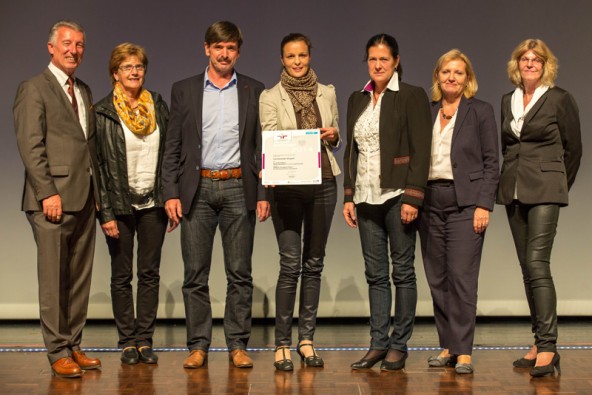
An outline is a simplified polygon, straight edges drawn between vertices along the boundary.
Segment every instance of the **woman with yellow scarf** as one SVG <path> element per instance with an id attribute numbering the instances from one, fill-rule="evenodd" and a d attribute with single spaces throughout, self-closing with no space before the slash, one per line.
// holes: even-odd
<path id="1" fill-rule="evenodd" d="M 167 220 L 160 192 L 160 166 L 164 149 L 164 141 L 168 120 L 168 108 L 160 94 L 146 90 L 143 86 L 149 61 L 143 48 L 132 43 L 122 43 L 113 49 L 109 63 L 109 73 L 114 90 L 94 106 L 96 117 L 97 150 L 100 172 L 100 223 L 106 239 L 111 259 L 111 292 L 114 316 L 119 336 L 118 346 L 123 349 L 121 360 L 124 364 L 134 364 L 140 362 L 154 364 L 158 359 L 152 348 L 158 303 L 161 249 L 166 231 Z M 136 236 L 138 241 L 136 309 L 131 282 L 133 277 L 133 249 Z"/>

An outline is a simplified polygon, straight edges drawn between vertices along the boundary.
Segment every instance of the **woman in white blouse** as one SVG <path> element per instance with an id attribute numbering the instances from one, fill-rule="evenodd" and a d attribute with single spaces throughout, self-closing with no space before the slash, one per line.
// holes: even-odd
<path id="1" fill-rule="evenodd" d="M 347 117 L 347 144 L 344 156 L 344 202 L 343 214 L 348 226 L 359 228 L 365 267 L 365 274 L 369 289 L 371 338 L 369 350 L 364 357 L 351 365 L 352 369 L 367 369 L 382 361 L 381 370 L 396 370 L 404 368 L 408 353 L 407 343 L 412 334 L 417 298 L 416 279 L 414 266 L 416 233 L 414 222 L 422 205 L 429 167 L 431 132 L 428 98 L 423 89 L 401 82 L 400 78 L 402 74 L 398 44 L 394 37 L 386 34 L 379 34 L 370 38 L 366 46 L 366 58 L 370 81 L 349 97 Z M 389 336 L 393 300 L 390 280 L 391 264 L 392 260 L 392 279 L 396 289 L 394 301 L 395 307 L 394 328 Z"/>
<path id="2" fill-rule="evenodd" d="M 503 96 L 501 112 L 502 150 L 504 159 L 497 198 L 497 203 L 505 205 L 522 272 L 524 285 L 531 316 L 532 331 L 535 335 L 534 345 L 524 357 L 514 361 L 514 367 L 531 367 L 531 376 L 542 376 L 553 373 L 555 366 L 559 372 L 560 358 L 556 348 L 557 336 L 557 299 L 550 268 L 550 257 L 559 216 L 559 207 L 568 205 L 568 192 L 575 180 L 582 153 L 580 125 L 578 109 L 574 99 L 567 91 L 553 85 L 557 74 L 557 59 L 542 40 L 528 38 L 515 48 L 508 63 L 508 76 L 517 89 Z"/>
<path id="3" fill-rule="evenodd" d="M 143 86 L 149 60 L 143 48 L 132 43 L 124 43 L 117 46 L 112 52 L 109 64 L 109 73 L 114 88 L 112 92 L 94 106 L 96 117 L 97 153 L 99 161 L 100 193 L 99 218 L 108 246 L 111 259 L 111 294 L 115 321 L 119 337 L 118 346 L 123 349 L 121 361 L 126 364 L 144 363 L 155 364 L 158 359 L 152 348 L 158 305 L 161 251 L 166 231 L 167 217 L 163 208 L 160 179 L 160 167 L 164 150 L 164 139 L 168 121 L 168 108 L 160 94 L 146 90 Z M 134 310 L 134 296 L 131 282 L 133 277 L 133 249 L 136 236 L 138 241 L 136 306 Z"/>
<path id="4" fill-rule="evenodd" d="M 474 372 L 471 357 L 473 345 L 476 315 L 478 278 L 485 231 L 489 222 L 489 212 L 493 210 L 499 170 L 497 130 L 492 105 L 474 98 L 478 87 L 471 61 L 456 48 L 442 55 L 437 62 L 432 77 L 432 109 L 433 131 L 430 168 L 424 206 L 419 219 L 419 230 L 424 266 L 433 301 L 434 315 L 442 353 L 427 360 L 431 367 L 454 366 L 456 373 L 465 374 Z"/>

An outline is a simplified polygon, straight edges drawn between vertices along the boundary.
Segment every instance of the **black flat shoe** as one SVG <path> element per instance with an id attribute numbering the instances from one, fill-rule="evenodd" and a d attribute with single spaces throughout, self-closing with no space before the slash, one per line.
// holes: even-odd
<path id="1" fill-rule="evenodd" d="M 555 369 L 557 369 L 558 374 L 561 375 L 560 360 L 560 356 L 556 351 L 552 360 L 548 365 L 538 366 L 533 366 L 529 374 L 533 377 L 542 377 L 548 375 L 553 374 Z"/>
<path id="2" fill-rule="evenodd" d="M 147 346 L 143 346 L 138 349 L 139 353 L 139 360 L 144 363 L 149 364 L 156 364 L 158 360 L 158 356 L 156 355 L 151 347 Z"/>
<path id="3" fill-rule="evenodd" d="M 306 366 L 313 367 L 323 367 L 324 363 L 323 359 L 319 356 L 317 354 L 312 343 L 299 343 L 296 350 L 300 356 L 302 361 L 304 362 Z M 311 347 L 312 351 L 313 351 L 313 355 L 306 357 L 301 351 L 301 347 Z"/>
<path id="4" fill-rule="evenodd" d="M 382 361 L 386 357 L 388 350 L 369 350 L 365 356 L 361 359 L 351 364 L 351 368 L 355 370 L 360 369 L 368 369 L 373 367 L 377 362 Z"/>
<path id="5" fill-rule="evenodd" d="M 125 347 L 120 358 L 122 363 L 129 365 L 137 364 L 139 361 L 139 356 L 136 347 Z"/>
<path id="6" fill-rule="evenodd" d="M 517 368 L 525 368 L 534 367 L 536 363 L 536 359 L 537 358 L 533 359 L 519 358 L 521 359 L 518 359 L 513 362 L 513 366 Z"/>
<path id="7" fill-rule="evenodd" d="M 404 368 L 405 366 L 405 362 L 408 356 L 408 352 L 403 352 L 396 350 L 389 350 L 389 353 L 394 352 L 400 353 L 402 354 L 401 358 L 395 361 L 387 361 L 386 358 L 388 358 L 388 354 L 382 362 L 380 368 L 381 370 L 390 371 L 400 370 Z"/>
<path id="8" fill-rule="evenodd" d="M 293 363 L 291 359 L 286 358 L 286 355 L 285 350 L 288 349 L 289 351 L 289 346 L 278 346 L 275 350 L 276 352 L 281 349 L 282 351 L 283 359 L 278 361 L 274 361 L 274 366 L 277 370 L 282 371 L 293 371 L 294 367 Z"/>

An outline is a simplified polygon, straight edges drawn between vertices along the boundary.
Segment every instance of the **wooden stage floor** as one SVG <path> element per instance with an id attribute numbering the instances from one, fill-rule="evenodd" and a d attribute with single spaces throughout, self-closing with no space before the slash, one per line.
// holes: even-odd
<path id="1" fill-rule="evenodd" d="M 378 367 L 365 371 L 351 371 L 349 364 L 364 355 L 368 339 L 368 326 L 357 320 L 338 323 L 334 320 L 319 323 L 315 342 L 325 362 L 325 368 L 307 368 L 295 360 L 295 372 L 276 372 L 273 366 L 273 325 L 268 322 L 255 323 L 249 349 L 255 364 L 252 369 L 237 369 L 230 365 L 224 348 L 223 331 L 220 325 L 215 325 L 213 344 L 207 368 L 191 370 L 183 369 L 182 362 L 188 352 L 184 349 L 185 329 L 182 322 L 159 322 L 155 339 L 155 347 L 160 358 L 158 365 L 121 365 L 119 351 L 115 349 L 116 335 L 113 322 L 90 322 L 85 331 L 83 346 L 89 355 L 101 358 L 103 367 L 100 371 L 87 371 L 81 379 L 53 378 L 43 349 L 38 324 L 30 322 L 0 322 L 0 394 L 320 394 L 324 395 L 399 394 L 592 394 L 592 320 L 586 319 L 560 320 L 560 347 L 562 374 L 541 378 L 531 378 L 527 369 L 512 369 L 511 361 L 522 355 L 532 340 L 526 321 L 506 320 L 478 322 L 473 360 L 475 373 L 471 375 L 456 375 L 452 368 L 428 368 L 426 361 L 429 356 L 438 352 L 436 334 L 431 321 L 419 320 L 410 343 L 411 349 L 405 370 L 394 372 L 381 372 Z"/>

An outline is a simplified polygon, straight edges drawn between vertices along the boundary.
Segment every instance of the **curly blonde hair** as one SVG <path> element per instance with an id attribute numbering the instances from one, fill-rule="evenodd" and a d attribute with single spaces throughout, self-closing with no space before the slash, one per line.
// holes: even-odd
<path id="1" fill-rule="evenodd" d="M 547 45 L 541 39 L 527 39 L 523 41 L 515 48 L 507 65 L 507 71 L 510 81 L 517 87 L 524 89 L 524 85 L 520 73 L 519 63 L 520 59 L 526 52 L 531 51 L 535 53 L 539 58 L 543 60 L 543 72 L 540 81 L 542 85 L 553 87 L 558 71 L 558 60 Z"/>

